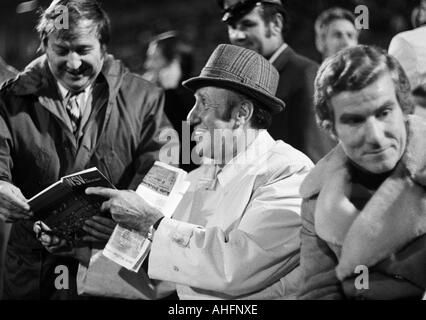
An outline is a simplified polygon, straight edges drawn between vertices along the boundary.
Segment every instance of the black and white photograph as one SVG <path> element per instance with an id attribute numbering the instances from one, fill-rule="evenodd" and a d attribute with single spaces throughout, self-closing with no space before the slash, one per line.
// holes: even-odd
<path id="1" fill-rule="evenodd" d="M 273 311 L 303 300 L 426 300 L 426 0 L 32 0 L 0 0 L 0 305 L 6 306 L 13 301 L 43 301 L 62 300 L 98 303 L 138 303 L 169 319 L 268 319 Z"/>

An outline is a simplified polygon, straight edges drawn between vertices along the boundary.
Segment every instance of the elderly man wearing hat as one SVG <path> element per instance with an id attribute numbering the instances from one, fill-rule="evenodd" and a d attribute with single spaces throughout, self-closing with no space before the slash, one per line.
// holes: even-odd
<path id="1" fill-rule="evenodd" d="M 268 131 L 274 139 L 280 139 L 306 154 L 315 162 L 327 153 L 332 147 L 334 143 L 316 124 L 313 106 L 313 85 L 318 66 L 315 62 L 295 52 L 285 41 L 285 34 L 287 30 L 287 15 L 281 0 L 217 0 L 222 12 L 222 21 L 227 24 L 229 39 L 232 44 L 256 51 L 270 61 L 279 72 L 280 77 L 276 96 L 286 103 L 286 110 L 276 115 Z"/>
<path id="2" fill-rule="evenodd" d="M 174 282 L 180 299 L 269 299 L 294 297 L 299 277 L 299 252 L 300 210 L 301 200 L 298 189 L 302 181 L 312 167 L 312 162 L 302 153 L 282 141 L 275 141 L 266 130 L 273 115 L 282 110 L 284 103 L 275 97 L 279 74 L 268 61 L 254 51 L 231 45 L 219 45 L 213 53 L 199 76 L 185 81 L 183 85 L 195 92 L 196 102 L 187 119 L 194 125 L 197 149 L 206 160 L 201 167 L 189 173 L 190 186 L 171 218 L 165 218 L 161 212 L 155 210 L 133 191 L 93 188 L 86 189 L 86 193 L 104 196 L 107 200 L 101 208 L 109 211 L 118 223 L 147 234 L 149 230 L 153 233 L 151 250 L 148 263 L 149 278 Z"/>

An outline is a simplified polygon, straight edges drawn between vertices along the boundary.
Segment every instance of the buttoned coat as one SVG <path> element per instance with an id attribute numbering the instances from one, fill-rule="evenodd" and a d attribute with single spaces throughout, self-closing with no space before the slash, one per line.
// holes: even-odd
<path id="1" fill-rule="evenodd" d="M 83 131 L 83 135 L 78 142 L 67 122 L 68 118 L 57 88 L 57 84 L 50 71 L 45 56 L 36 59 L 15 79 L 5 83 L 0 92 L 0 179 L 12 183 L 18 187 L 26 198 L 30 198 L 65 175 L 92 167 L 97 167 L 118 188 L 136 188 L 144 175 L 158 157 L 159 150 L 163 144 L 158 140 L 159 130 L 169 122 L 163 113 L 163 91 L 129 71 L 122 63 L 109 55 L 105 60 L 102 70 L 92 89 L 92 111 Z M 11 233 L 7 253 L 5 283 L 5 297 L 9 299 L 35 299 L 76 297 L 75 278 L 78 264 L 71 259 L 53 256 L 44 249 L 34 235 L 32 221 L 14 222 Z M 70 290 L 56 290 L 54 285 L 57 274 L 54 269 L 59 265 L 68 266 Z"/>

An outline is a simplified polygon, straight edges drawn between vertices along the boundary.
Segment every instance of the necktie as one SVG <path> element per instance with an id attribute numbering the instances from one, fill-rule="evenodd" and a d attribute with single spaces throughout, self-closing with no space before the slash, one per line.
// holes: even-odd
<path id="1" fill-rule="evenodd" d="M 79 123 L 81 118 L 81 112 L 79 104 L 79 98 L 81 94 L 80 92 L 80 94 L 70 95 L 68 97 L 66 108 L 71 121 L 73 132 L 75 135 L 77 132 L 79 127 Z"/>

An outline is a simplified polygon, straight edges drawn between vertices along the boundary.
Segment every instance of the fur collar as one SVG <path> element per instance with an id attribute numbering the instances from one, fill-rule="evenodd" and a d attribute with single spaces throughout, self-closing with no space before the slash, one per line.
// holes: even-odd
<path id="1" fill-rule="evenodd" d="M 371 266 L 400 249 L 410 241 L 426 232 L 426 194 L 424 188 L 426 184 L 426 142 L 424 138 L 426 134 L 426 123 L 421 119 L 415 116 L 409 116 L 407 121 L 408 141 L 406 151 L 394 172 L 379 188 L 360 213 L 346 197 L 350 189 L 350 177 L 347 167 L 347 158 L 340 144 L 318 163 L 302 184 L 300 192 L 305 199 L 318 195 L 315 211 L 315 228 L 319 237 L 332 244 L 341 247 L 339 262 L 336 270 L 339 280 L 352 275 L 357 265 Z"/>

